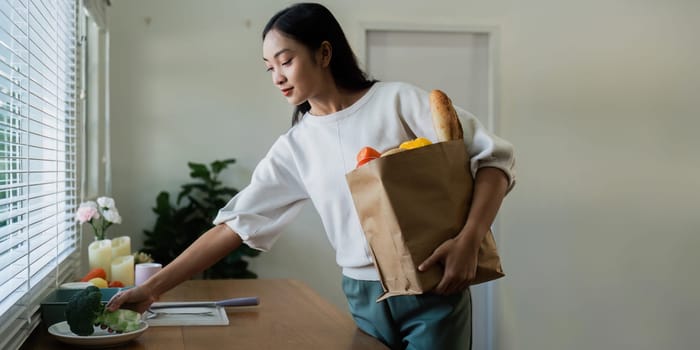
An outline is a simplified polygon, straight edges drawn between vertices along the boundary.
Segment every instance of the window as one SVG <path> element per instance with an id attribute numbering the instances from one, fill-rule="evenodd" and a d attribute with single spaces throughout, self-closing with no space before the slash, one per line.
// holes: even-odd
<path id="1" fill-rule="evenodd" d="M 77 123 L 78 113 L 76 94 L 78 82 L 77 5 L 75 0 L 0 0 L 0 349 L 13 349 L 18 347 L 39 322 L 39 304 L 48 291 L 72 275 L 76 265 L 76 252 L 79 245 L 79 237 L 74 218 L 75 207 L 78 200 L 77 175 Z"/>

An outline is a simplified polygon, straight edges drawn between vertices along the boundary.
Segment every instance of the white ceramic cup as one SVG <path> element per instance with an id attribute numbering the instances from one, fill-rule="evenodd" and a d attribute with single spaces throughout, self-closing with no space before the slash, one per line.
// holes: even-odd
<path id="1" fill-rule="evenodd" d="M 135 275 L 134 273 L 135 280 L 134 282 L 136 286 L 140 285 L 150 278 L 152 276 L 162 269 L 162 265 L 159 263 L 140 263 L 135 265 Z"/>

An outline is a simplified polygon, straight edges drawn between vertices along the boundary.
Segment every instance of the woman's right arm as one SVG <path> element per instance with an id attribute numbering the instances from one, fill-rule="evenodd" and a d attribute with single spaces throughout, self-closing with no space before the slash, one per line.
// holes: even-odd
<path id="1" fill-rule="evenodd" d="M 162 294 L 207 268 L 211 266 L 241 245 L 242 241 L 238 234 L 225 224 L 219 224 L 207 231 L 174 260 L 159 272 L 150 278 L 140 286 L 122 291 L 114 296 L 107 305 L 107 309 L 113 311 L 120 308 L 131 309 L 143 313 Z"/>

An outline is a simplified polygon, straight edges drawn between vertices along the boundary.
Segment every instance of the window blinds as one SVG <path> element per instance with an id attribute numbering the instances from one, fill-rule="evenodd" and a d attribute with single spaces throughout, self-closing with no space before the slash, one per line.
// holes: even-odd
<path id="1" fill-rule="evenodd" d="M 58 267 L 77 248 L 78 238 L 74 215 L 77 199 L 76 66 L 77 52 L 76 0 L 0 0 L 0 321 L 0 334 L 5 335 L 19 320 L 30 325 L 38 307 L 37 299 L 46 289 L 47 280 L 59 277 Z M 0 337 L 0 348 L 8 348 L 3 345 L 4 337 Z"/>

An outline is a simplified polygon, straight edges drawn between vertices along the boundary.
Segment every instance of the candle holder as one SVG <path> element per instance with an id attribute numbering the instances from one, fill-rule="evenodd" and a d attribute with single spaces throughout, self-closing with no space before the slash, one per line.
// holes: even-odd
<path id="1" fill-rule="evenodd" d="M 107 239 L 97 240 L 91 243 L 88 247 L 88 257 L 90 270 L 98 267 L 103 269 L 105 272 L 107 281 L 111 280 L 111 274 L 112 250 L 112 244 L 111 240 Z"/>
<path id="2" fill-rule="evenodd" d="M 129 236 L 122 236 L 120 237 L 116 237 L 112 239 L 112 258 L 114 259 L 121 256 L 131 255 L 131 241 Z"/>
<path id="3" fill-rule="evenodd" d="M 134 256 L 130 255 L 125 255 L 114 258 L 111 263 L 111 281 L 117 281 L 121 282 L 125 286 L 134 286 Z"/>

